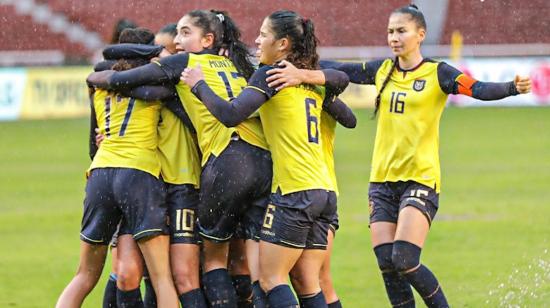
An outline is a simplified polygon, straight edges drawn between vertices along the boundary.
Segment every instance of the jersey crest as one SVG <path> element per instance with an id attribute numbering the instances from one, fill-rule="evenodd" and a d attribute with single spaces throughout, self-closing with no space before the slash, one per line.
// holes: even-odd
<path id="1" fill-rule="evenodd" d="M 426 82 L 426 80 L 422 79 L 417 79 L 419 80 L 415 80 L 413 84 L 413 89 L 418 92 L 422 91 L 424 89 Z"/>

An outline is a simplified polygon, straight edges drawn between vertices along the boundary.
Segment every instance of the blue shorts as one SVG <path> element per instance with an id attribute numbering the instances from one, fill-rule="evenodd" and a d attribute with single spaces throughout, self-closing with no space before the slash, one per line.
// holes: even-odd
<path id="1" fill-rule="evenodd" d="M 369 190 L 369 201 L 370 223 L 382 221 L 397 223 L 398 217 L 400 210 L 407 206 L 413 206 L 422 212 L 428 220 L 430 224 L 435 217 L 439 204 L 439 194 L 433 189 L 427 186 L 418 183 L 414 181 L 399 182 L 370 183 Z"/>
<path id="2" fill-rule="evenodd" d="M 84 202 L 84 210 L 80 236 L 82 240 L 91 244 L 98 244 L 107 245 L 111 240 L 119 222 L 121 223 L 119 234 L 132 234 L 135 240 L 139 240 L 145 237 L 163 234 L 168 234 L 168 228 L 166 222 L 167 213 L 165 205 L 165 191 L 162 182 L 150 174 L 139 170 L 127 168 L 99 168 L 91 171 L 86 186 L 86 196 Z"/>
<path id="3" fill-rule="evenodd" d="M 171 244 L 198 244 L 201 242 L 198 230 L 196 216 L 196 212 L 199 202 L 199 191 L 190 184 L 177 185 L 168 183 L 165 184 L 167 195 L 166 201 L 168 209 Z"/>
<path id="4" fill-rule="evenodd" d="M 270 152 L 251 145 L 241 140 L 232 140 L 226 148 L 218 157 L 211 155 L 202 171 L 200 189 L 200 203 L 197 211 L 199 230 L 202 237 L 215 242 L 225 242 L 234 237 L 253 239 L 261 223 L 262 215 L 258 215 L 258 206 L 262 214 L 267 204 L 271 186 L 272 174 L 272 164 Z"/>
<path id="5" fill-rule="evenodd" d="M 330 226 L 334 221 L 336 213 L 336 195 L 327 190 L 308 190 L 282 195 L 279 191 L 270 195 L 270 202 L 265 212 L 264 221 L 261 230 L 260 240 L 291 248 L 310 249 L 326 249 L 328 243 L 327 238 Z"/>

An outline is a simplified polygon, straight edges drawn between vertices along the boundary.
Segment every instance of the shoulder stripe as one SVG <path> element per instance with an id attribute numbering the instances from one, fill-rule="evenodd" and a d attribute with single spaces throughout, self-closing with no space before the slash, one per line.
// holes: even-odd
<path id="1" fill-rule="evenodd" d="M 248 88 L 256 90 L 262 93 L 262 94 L 266 94 L 266 92 L 260 88 L 253 86 L 249 86 L 251 85 L 247 86 L 244 88 Z"/>

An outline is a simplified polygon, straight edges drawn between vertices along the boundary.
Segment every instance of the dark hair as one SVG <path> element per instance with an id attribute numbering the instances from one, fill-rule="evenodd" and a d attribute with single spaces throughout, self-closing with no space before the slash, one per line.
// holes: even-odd
<path id="1" fill-rule="evenodd" d="M 412 20 L 416 23 L 417 27 L 427 30 L 427 27 L 425 19 L 423 14 L 415 4 L 409 4 L 411 5 L 401 7 L 393 11 L 392 14 L 398 13 L 403 14 L 408 14 L 410 15 Z"/>
<path id="2" fill-rule="evenodd" d="M 203 30 L 203 35 L 212 33 L 214 37 L 213 49 L 218 50 L 225 47 L 228 51 L 229 57 L 241 75 L 248 80 L 254 71 L 254 68 L 250 60 L 250 54 L 246 45 L 240 40 L 241 36 L 241 32 L 233 21 L 226 12 L 213 10 L 194 10 L 185 15 L 191 16 L 193 25 Z"/>
<path id="3" fill-rule="evenodd" d="M 142 44 L 153 45 L 154 43 L 155 34 L 150 30 L 146 28 L 140 28 L 128 28 L 123 30 L 120 35 L 118 43 L 129 43 Z"/>
<path id="4" fill-rule="evenodd" d="M 119 43 L 131 43 L 138 44 L 153 45 L 155 36 L 153 32 L 148 29 L 144 28 L 127 28 L 122 31 L 119 39 Z M 119 59 L 112 67 L 113 70 L 121 71 L 144 65 L 149 63 L 149 59 L 145 58 L 134 58 L 132 59 Z"/>
<path id="5" fill-rule="evenodd" d="M 390 79 L 393 72 L 397 66 L 398 61 L 398 57 L 397 56 L 394 60 L 391 68 L 383 82 L 377 95 L 375 99 L 375 109 L 372 118 L 375 118 L 378 112 L 380 104 L 381 99 L 381 95 L 383 91 L 387 85 Z"/>
<path id="6" fill-rule="evenodd" d="M 287 56 L 287 60 L 299 68 L 308 69 L 313 69 L 318 68 L 319 55 L 317 53 L 316 48 L 319 41 L 315 35 L 314 23 L 309 19 L 304 18 L 292 11 L 285 10 L 281 10 L 275 12 L 268 16 L 270 27 L 274 34 L 276 39 L 287 38 L 290 40 L 291 46 L 290 52 Z"/>
<path id="7" fill-rule="evenodd" d="M 171 23 L 164 26 L 164 27 L 160 29 L 158 33 L 165 33 L 169 34 L 174 37 L 177 35 L 177 24 L 175 23 Z"/>
<path id="8" fill-rule="evenodd" d="M 137 28 L 137 24 L 136 24 L 132 21 L 128 19 L 119 19 L 115 25 L 113 31 L 110 42 L 110 44 L 114 44 L 118 43 L 119 39 L 120 36 L 123 30 L 129 28 Z"/>

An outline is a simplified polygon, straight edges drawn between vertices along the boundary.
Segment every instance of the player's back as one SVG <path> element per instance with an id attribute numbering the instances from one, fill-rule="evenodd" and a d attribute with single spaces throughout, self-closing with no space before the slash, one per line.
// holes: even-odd
<path id="1" fill-rule="evenodd" d="M 283 194 L 310 189 L 330 189 L 332 186 L 330 182 L 328 172 L 323 153 L 321 132 L 319 127 L 320 123 L 324 94 L 321 88 L 307 85 L 301 85 L 283 89 L 267 101 L 260 109 L 260 115 L 269 147 L 272 154 L 274 175 L 273 179 L 272 192 L 279 188 Z"/>
<path id="2" fill-rule="evenodd" d="M 93 105 L 100 134 L 106 136 L 95 156 L 90 169 L 111 167 L 130 168 L 141 170 L 158 177 L 160 170 L 160 165 L 157 153 L 157 128 L 161 106 L 161 102 L 146 102 L 133 98 L 124 97 L 116 93 L 98 89 L 93 95 Z"/>

